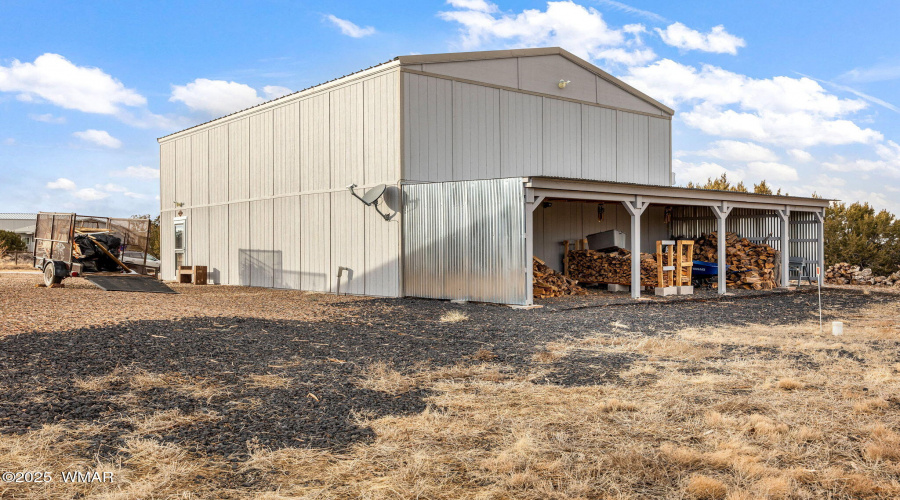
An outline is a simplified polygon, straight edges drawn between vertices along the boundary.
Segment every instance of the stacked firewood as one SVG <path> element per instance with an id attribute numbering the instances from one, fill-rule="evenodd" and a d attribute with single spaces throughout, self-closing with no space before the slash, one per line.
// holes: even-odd
<path id="1" fill-rule="evenodd" d="M 556 297 L 566 295 L 582 295 L 587 293 L 585 289 L 577 285 L 577 281 L 569 278 L 547 266 L 539 259 L 535 257 L 533 260 L 533 294 L 535 298 Z"/>
<path id="2" fill-rule="evenodd" d="M 584 283 L 631 285 L 631 251 L 620 249 L 612 252 L 604 252 L 593 250 L 571 250 L 568 254 L 568 271 L 570 277 Z M 641 253 L 641 285 L 657 287 L 657 269 L 655 256 L 647 253 Z"/>
<path id="3" fill-rule="evenodd" d="M 876 276 L 870 268 L 864 268 L 843 262 L 828 267 L 825 272 L 825 283 L 834 284 L 867 285 L 890 286 L 900 287 L 900 271 L 895 272 L 888 276 Z"/>
<path id="4" fill-rule="evenodd" d="M 726 281 L 727 287 L 747 289 L 764 290 L 776 288 L 775 269 L 778 257 L 776 250 L 768 245 L 754 243 L 747 239 L 738 237 L 735 233 L 727 232 L 726 237 L 726 262 L 729 266 Z M 704 234 L 695 242 L 693 259 L 717 264 L 718 258 L 718 235 L 714 233 Z"/>

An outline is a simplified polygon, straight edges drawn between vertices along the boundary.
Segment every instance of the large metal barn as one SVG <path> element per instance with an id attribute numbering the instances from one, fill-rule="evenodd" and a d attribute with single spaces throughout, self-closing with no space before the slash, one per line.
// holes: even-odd
<path id="1" fill-rule="evenodd" d="M 695 236 L 708 231 L 733 231 L 779 249 L 786 269 L 788 257 L 797 256 L 823 263 L 822 218 L 828 200 L 687 189 L 671 186 L 671 121 L 673 110 L 559 47 L 482 52 L 407 56 L 160 138 L 162 277 L 172 279 L 178 265 L 206 265 L 212 283 L 395 297 L 408 296 L 493 302 L 524 305 L 532 303 L 532 255 L 560 270 L 563 249 L 559 242 L 612 228 L 624 232 L 634 255 L 672 234 Z M 632 296 L 640 295 L 639 272 L 632 266 Z M 605 215 L 601 221 L 596 215 L 601 202 Z"/>

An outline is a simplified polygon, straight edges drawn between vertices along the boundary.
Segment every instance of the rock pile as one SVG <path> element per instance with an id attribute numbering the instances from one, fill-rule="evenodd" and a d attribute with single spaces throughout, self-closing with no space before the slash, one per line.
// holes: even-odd
<path id="1" fill-rule="evenodd" d="M 864 268 L 844 262 L 827 267 L 825 273 L 825 283 L 832 284 L 869 285 L 900 287 L 900 270 L 888 276 L 875 276 L 871 268 Z"/>

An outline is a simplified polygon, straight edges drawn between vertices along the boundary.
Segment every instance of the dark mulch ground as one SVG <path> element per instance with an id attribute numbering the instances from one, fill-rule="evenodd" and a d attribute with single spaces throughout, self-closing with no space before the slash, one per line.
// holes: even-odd
<path id="1" fill-rule="evenodd" d="M 403 372 L 426 360 L 435 367 L 478 362 L 472 358 L 481 349 L 488 349 L 498 356 L 495 361 L 524 371 L 532 365 L 532 355 L 547 342 L 563 338 L 621 331 L 659 334 L 684 328 L 754 323 L 785 324 L 817 317 L 817 295 L 804 292 L 723 297 L 708 296 L 690 301 L 652 301 L 599 307 L 598 302 L 557 300 L 542 309 L 524 311 L 486 304 L 451 305 L 447 302 L 411 299 L 333 304 L 329 320 L 302 322 L 246 318 L 200 318 L 178 321 L 143 321 L 65 331 L 22 334 L 0 338 L 0 432 L 19 433 L 53 422 L 103 422 L 111 427 L 84 452 L 89 456 L 115 454 L 123 435 L 133 430 L 126 417 L 136 411 L 113 401 L 132 389 L 125 384 L 100 392 L 77 389 L 73 379 L 106 375 L 119 367 L 158 373 L 176 372 L 190 378 L 205 379 L 227 388 L 229 394 L 208 400 L 193 398 L 163 387 L 139 393 L 142 414 L 177 408 L 186 413 L 216 412 L 220 420 L 166 431 L 160 437 L 199 452 L 234 461 L 246 460 L 247 442 L 273 448 L 303 446 L 340 449 L 354 442 L 371 440 L 373 431 L 354 425 L 349 417 L 354 411 L 372 415 L 420 413 L 426 392 L 416 391 L 396 396 L 360 388 L 355 381 L 364 367 L 381 360 Z M 572 355 L 550 365 L 553 371 L 543 382 L 567 385 L 617 383 L 619 372 L 642 354 L 594 356 Z M 898 300 L 895 296 L 825 290 L 825 309 L 849 311 L 875 303 Z M 288 388 L 258 388 L 247 381 L 253 375 L 278 374 L 292 379 Z M 470 319 L 455 323 L 441 323 L 442 313 L 461 308 Z"/>

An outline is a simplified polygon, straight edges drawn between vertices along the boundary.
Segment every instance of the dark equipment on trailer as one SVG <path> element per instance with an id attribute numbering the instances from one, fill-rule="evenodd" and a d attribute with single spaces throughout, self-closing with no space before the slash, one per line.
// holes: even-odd
<path id="1" fill-rule="evenodd" d="M 146 219 L 81 216 L 73 213 L 54 213 L 40 212 L 36 220 L 33 256 L 34 267 L 43 272 L 44 284 L 49 287 L 60 284 L 63 279 L 72 276 L 76 277 L 88 274 L 102 274 L 111 279 L 133 279 L 150 280 L 143 274 L 147 272 L 146 255 L 149 244 L 151 221 Z M 143 263 L 127 265 L 120 258 L 126 251 L 139 252 L 145 257 Z M 120 289 L 140 291 L 144 288 L 136 282 Z"/>

